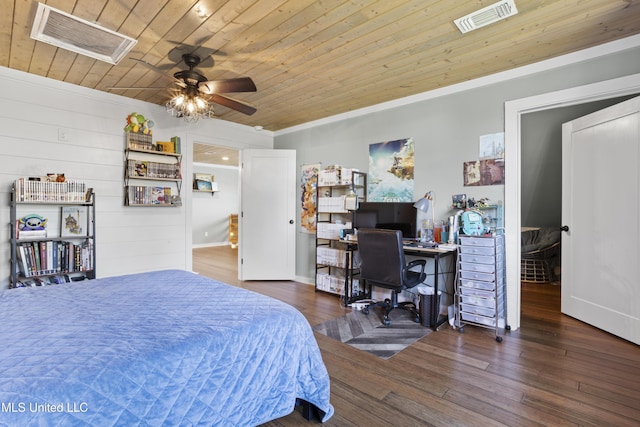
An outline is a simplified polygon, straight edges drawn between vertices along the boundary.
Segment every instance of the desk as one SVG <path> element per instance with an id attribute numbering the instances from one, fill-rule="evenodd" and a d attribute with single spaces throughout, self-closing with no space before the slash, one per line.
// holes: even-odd
<path id="1" fill-rule="evenodd" d="M 420 257 L 430 258 L 434 259 L 434 295 L 437 296 L 439 288 L 439 263 L 440 259 L 455 255 L 457 252 L 457 247 L 435 248 L 422 247 L 415 245 L 404 245 L 403 247 L 405 254 Z M 345 280 L 345 306 L 364 298 L 360 297 L 355 298 L 351 296 L 351 289 L 350 272 L 353 268 L 353 258 L 352 253 L 356 251 L 358 242 L 355 240 L 339 240 L 347 245 L 346 255 L 347 257 L 347 266 L 352 267 L 346 269 Z M 436 331 L 438 327 L 448 320 L 447 315 L 440 319 L 440 308 L 438 302 L 438 298 L 431 298 L 432 305 L 430 312 L 431 317 L 429 321 L 433 330 Z M 367 297 L 371 296 L 370 289 Z"/>

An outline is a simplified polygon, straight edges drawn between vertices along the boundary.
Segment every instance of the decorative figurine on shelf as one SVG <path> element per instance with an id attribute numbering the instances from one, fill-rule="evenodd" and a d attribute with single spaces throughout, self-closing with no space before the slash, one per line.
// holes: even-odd
<path id="1" fill-rule="evenodd" d="M 127 124 L 124 129 L 126 132 L 141 133 L 152 135 L 152 130 L 150 129 L 154 126 L 154 122 L 146 119 L 143 115 L 134 112 L 127 116 L 126 120 Z"/>
<path id="2" fill-rule="evenodd" d="M 19 219 L 19 230 L 44 230 L 48 220 L 40 215 L 34 214 L 29 214 Z"/>
<path id="3" fill-rule="evenodd" d="M 65 182 L 65 176 L 64 174 L 56 173 L 48 173 L 46 179 L 47 182 Z"/>

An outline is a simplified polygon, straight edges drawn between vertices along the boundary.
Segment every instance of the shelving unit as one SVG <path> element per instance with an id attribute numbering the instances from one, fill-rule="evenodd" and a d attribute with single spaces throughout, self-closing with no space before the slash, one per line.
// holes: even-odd
<path id="1" fill-rule="evenodd" d="M 238 214 L 230 214 L 229 216 L 228 235 L 228 239 L 230 244 L 232 248 L 236 248 L 238 244 Z"/>
<path id="2" fill-rule="evenodd" d="M 509 330 L 510 328 L 506 323 L 506 308 L 505 299 L 506 295 L 504 241 L 504 234 L 494 236 L 460 236 L 458 251 L 458 279 L 456 285 L 457 323 L 460 327 L 458 331 L 463 332 L 465 323 L 495 330 L 496 340 L 501 343 L 504 339 L 498 334 L 500 329 Z"/>
<path id="3" fill-rule="evenodd" d="M 183 156 L 178 152 L 158 151 L 152 141 L 151 135 L 134 133 L 126 133 L 124 180 L 125 192 L 124 206 L 149 206 L 156 207 L 177 206 L 181 205 L 180 195 L 182 183 L 181 161 Z"/>
<path id="4" fill-rule="evenodd" d="M 502 202 L 498 202 L 497 204 L 493 204 L 474 207 L 473 209 L 481 212 L 483 217 L 483 222 L 486 228 L 490 229 L 492 232 L 501 233 L 504 231 L 504 227 L 503 208 Z"/>
<path id="5" fill-rule="evenodd" d="M 96 278 L 95 259 L 95 195 L 92 189 L 77 181 L 63 182 L 52 182 L 30 181 L 23 178 L 16 181 L 11 189 L 10 212 L 10 287 L 39 286 Z M 36 210 L 39 216 L 46 217 L 47 221 L 45 229 L 27 231 L 19 229 L 19 219 L 33 214 Z"/>
<path id="6" fill-rule="evenodd" d="M 315 290 L 344 296 L 346 306 L 350 298 L 362 295 L 364 291 L 360 288 L 358 279 L 353 279 L 351 268 L 351 253 L 345 242 L 341 241 L 341 232 L 352 229 L 354 213 L 358 203 L 366 200 L 366 173 L 342 168 L 334 168 L 320 172 L 317 188 L 316 245 L 316 277 Z"/>

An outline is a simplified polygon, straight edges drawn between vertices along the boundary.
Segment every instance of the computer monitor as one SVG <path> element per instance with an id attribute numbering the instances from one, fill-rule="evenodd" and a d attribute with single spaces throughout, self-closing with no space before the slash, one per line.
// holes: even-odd
<path id="1" fill-rule="evenodd" d="M 381 202 L 361 202 L 355 216 L 354 228 L 378 228 L 398 230 L 402 231 L 404 238 L 414 238 L 417 236 L 416 229 L 416 218 L 417 212 L 412 202 L 395 202 L 391 203 Z"/>

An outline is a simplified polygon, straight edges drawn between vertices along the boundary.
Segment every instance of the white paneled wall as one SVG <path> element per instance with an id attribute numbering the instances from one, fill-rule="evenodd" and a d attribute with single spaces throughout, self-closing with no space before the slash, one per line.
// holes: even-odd
<path id="1" fill-rule="evenodd" d="M 191 146 L 194 139 L 243 148 L 273 148 L 273 135 L 269 132 L 257 133 L 253 128 L 216 120 L 190 125 L 168 116 L 162 107 L 43 78 L 0 67 L 0 193 L 3 199 L 0 208 L 0 240 L 0 270 L 0 290 L 8 286 L 10 250 L 9 204 L 11 184 L 18 177 L 41 176 L 51 173 L 64 173 L 66 177 L 85 181 L 96 192 L 96 262 L 97 276 L 102 277 L 168 268 L 191 269 L 191 263 L 191 163 Z M 184 158 L 183 162 L 182 207 L 124 207 L 123 169 L 124 130 L 126 115 L 136 111 L 156 122 L 153 130 L 154 140 L 166 140 L 174 135 L 182 137 Z M 62 131 L 67 138 L 59 137 Z"/>

